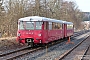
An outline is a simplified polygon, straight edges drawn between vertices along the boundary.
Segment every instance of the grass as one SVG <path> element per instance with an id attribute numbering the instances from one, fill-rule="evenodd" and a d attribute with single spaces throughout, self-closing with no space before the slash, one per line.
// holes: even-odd
<path id="1" fill-rule="evenodd" d="M 18 42 L 16 42 L 16 38 L 0 38 L 0 47 L 6 46 L 10 47 L 9 46 L 16 44 L 18 44 Z"/>

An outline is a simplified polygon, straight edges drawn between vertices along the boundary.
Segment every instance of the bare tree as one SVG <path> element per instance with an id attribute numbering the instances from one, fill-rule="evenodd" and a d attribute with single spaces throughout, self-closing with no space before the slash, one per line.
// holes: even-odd
<path id="1" fill-rule="evenodd" d="M 17 28 L 17 22 L 19 18 L 27 16 L 33 16 L 37 15 L 38 16 L 42 16 L 50 18 L 65 20 L 73 22 L 76 28 L 79 28 L 80 23 L 83 18 L 82 19 L 82 14 L 80 10 L 78 8 L 74 2 L 69 2 L 61 0 L 10 0 L 6 3 L 8 4 L 5 6 L 6 11 L 7 12 L 3 13 L 2 12 L 3 9 L 1 9 L 2 5 L 2 3 L 0 3 L 0 31 L 4 33 L 3 34 L 4 37 L 9 36 L 16 36 Z M 0 0 L 2 1 L 4 0 Z"/>

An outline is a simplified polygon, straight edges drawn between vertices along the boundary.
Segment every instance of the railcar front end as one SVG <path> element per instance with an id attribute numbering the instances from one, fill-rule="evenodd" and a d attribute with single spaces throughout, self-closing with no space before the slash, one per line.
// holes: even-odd
<path id="1" fill-rule="evenodd" d="M 17 39 L 19 42 L 20 43 L 26 44 L 31 47 L 33 47 L 34 43 L 37 43 L 35 44 L 40 43 L 43 41 L 41 41 L 42 39 L 42 22 L 37 22 L 33 21 L 35 22 L 25 21 L 19 21 L 18 24 Z"/>

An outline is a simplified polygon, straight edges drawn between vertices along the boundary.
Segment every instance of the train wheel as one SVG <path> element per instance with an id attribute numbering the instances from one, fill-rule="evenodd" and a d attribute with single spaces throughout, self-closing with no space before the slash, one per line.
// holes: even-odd
<path id="1" fill-rule="evenodd" d="M 44 43 L 40 45 L 42 46 L 40 47 L 45 47 L 47 45 Z"/>

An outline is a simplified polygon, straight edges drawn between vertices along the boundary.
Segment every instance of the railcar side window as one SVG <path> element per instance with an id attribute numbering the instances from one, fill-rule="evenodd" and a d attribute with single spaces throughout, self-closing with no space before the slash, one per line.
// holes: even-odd
<path id="1" fill-rule="evenodd" d="M 58 23 L 58 25 L 57 23 L 58 29 L 62 29 L 62 24 Z"/>
<path id="2" fill-rule="evenodd" d="M 44 29 L 47 30 L 49 25 L 48 26 L 48 22 L 44 22 Z"/>
<path id="3" fill-rule="evenodd" d="M 19 22 L 19 27 L 17 27 L 21 30 L 24 30 L 23 23 L 24 22 Z"/>
<path id="4" fill-rule="evenodd" d="M 73 25 L 71 24 L 67 24 L 67 29 L 73 29 Z"/>
<path id="5" fill-rule="evenodd" d="M 52 30 L 52 22 L 49 22 L 49 30 Z"/>
<path id="6" fill-rule="evenodd" d="M 58 29 L 62 29 L 62 24 L 58 23 L 53 23 L 52 26 L 53 30 Z"/>
<path id="7" fill-rule="evenodd" d="M 53 30 L 56 29 L 55 23 L 53 21 L 52 23 L 52 28 Z"/>

